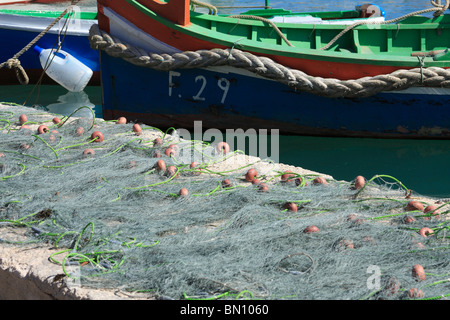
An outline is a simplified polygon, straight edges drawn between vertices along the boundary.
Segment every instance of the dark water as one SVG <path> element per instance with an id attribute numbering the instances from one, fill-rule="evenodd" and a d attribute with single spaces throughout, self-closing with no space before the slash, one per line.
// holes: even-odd
<path id="1" fill-rule="evenodd" d="M 280 142 L 280 162 L 294 164 L 312 170 L 330 174 L 335 178 L 350 181 L 360 174 L 369 179 L 377 174 L 384 174 L 392 176 L 398 179 L 407 187 L 423 195 L 446 198 L 450 196 L 450 141 L 440 141 L 424 140 L 420 141 L 406 140 L 365 139 L 347 138 L 290 137 L 281 137 Z"/>
<path id="2" fill-rule="evenodd" d="M 363 175 L 368 179 L 377 174 L 391 175 L 401 181 L 407 187 L 420 194 L 440 198 L 450 198 L 450 141 L 416 140 L 394 140 L 372 139 L 339 138 L 303 137 L 283 136 L 280 139 L 279 161 L 281 162 L 328 174 L 339 180 L 351 181 L 358 175 Z M 28 105 L 39 105 L 51 112 L 60 114 L 68 115 L 81 106 L 90 105 L 96 112 L 97 116 L 101 117 L 101 92 L 99 88 L 86 88 L 82 94 L 73 94 L 58 86 L 42 86 L 38 87 L 18 86 L 0 86 L 0 101 L 11 102 Z M 278 1 L 272 0 L 269 5 L 299 11 L 340 10 L 348 10 L 363 2 L 328 0 L 330 1 Z M 410 12 L 431 7 L 430 2 L 421 0 L 405 1 L 390 1 L 385 0 L 372 2 L 380 5 L 385 10 L 388 20 Z M 211 0 L 210 3 L 218 6 L 241 5 L 264 5 L 264 1 L 249 0 L 245 1 L 222 0 Z M 95 1 L 89 0 L 80 3 L 89 7 L 95 6 Z M 221 9 L 220 13 L 236 13 L 235 9 Z"/>

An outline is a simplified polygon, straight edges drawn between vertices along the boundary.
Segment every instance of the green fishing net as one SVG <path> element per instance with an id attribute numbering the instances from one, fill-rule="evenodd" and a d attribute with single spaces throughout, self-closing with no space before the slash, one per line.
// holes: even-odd
<path id="1" fill-rule="evenodd" d="M 48 245 L 53 248 L 49 253 L 49 262 L 60 266 L 67 279 L 76 279 L 81 286 L 89 288 L 119 288 L 133 292 L 143 292 L 160 299 L 359 299 L 444 299 L 450 295 L 450 257 L 448 203 L 445 199 L 421 199 L 394 177 L 385 175 L 364 178 L 362 187 L 351 181 L 337 181 L 329 177 L 321 184 L 316 174 L 293 167 L 291 176 L 285 176 L 285 167 L 268 159 L 251 158 L 237 149 L 225 153 L 213 143 L 182 139 L 174 128 L 164 131 L 147 125 L 95 119 L 91 108 L 79 108 L 69 116 L 60 116 L 32 108 L 5 104 L 0 108 L 0 246 Z M 260 183 L 246 181 L 246 173 L 255 168 Z M 413 268 L 423 266 L 424 278 L 419 279 Z M 28 115 L 24 127 L 18 122 L 21 114 Z M 414 199 L 423 207 L 406 207 Z M 427 227 L 431 232 L 420 235 Z M 429 204 L 433 210 L 425 212 Z M 198 165 L 190 166 L 194 159 Z"/>

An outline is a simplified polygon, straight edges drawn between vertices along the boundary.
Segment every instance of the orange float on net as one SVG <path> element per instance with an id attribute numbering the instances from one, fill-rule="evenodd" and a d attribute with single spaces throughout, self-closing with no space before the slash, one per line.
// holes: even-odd
<path id="1" fill-rule="evenodd" d="M 127 119 L 124 117 L 119 117 L 116 123 L 117 124 L 125 124 L 127 123 Z"/>
<path id="2" fill-rule="evenodd" d="M 259 191 L 266 192 L 269 190 L 269 186 L 268 188 L 267 184 L 263 183 L 259 183 L 258 187 Z"/>
<path id="3" fill-rule="evenodd" d="M 217 151 L 224 154 L 228 153 L 230 150 L 229 144 L 225 142 L 222 141 L 218 143 L 216 147 Z"/>
<path id="4" fill-rule="evenodd" d="M 83 157 L 87 158 L 88 157 L 94 155 L 95 155 L 95 151 L 93 149 L 89 148 L 87 150 L 86 148 L 83 152 Z"/>
<path id="5" fill-rule="evenodd" d="M 303 231 L 305 233 L 316 233 L 320 231 L 318 227 L 313 225 L 311 226 L 306 227 Z"/>
<path id="6" fill-rule="evenodd" d="M 196 175 L 200 175 L 201 174 L 200 170 L 201 172 L 201 169 L 197 169 L 197 168 L 200 164 L 196 162 L 192 162 L 190 165 L 190 169 L 194 170 L 194 169 L 198 170 L 196 172 L 192 172 Z"/>
<path id="7" fill-rule="evenodd" d="M 285 171 L 283 175 L 281 175 L 281 181 L 284 182 L 290 182 L 294 180 L 290 178 L 296 177 L 295 176 L 295 174 L 293 172 L 289 171 Z"/>
<path id="8" fill-rule="evenodd" d="M 23 150 L 27 150 L 31 148 L 31 145 L 27 143 L 23 143 L 18 147 Z"/>
<path id="9" fill-rule="evenodd" d="M 177 168 L 174 166 L 169 166 L 166 171 L 166 174 L 170 177 L 175 177 L 175 178 L 179 176 L 177 173 Z"/>
<path id="10" fill-rule="evenodd" d="M 383 291 L 384 291 L 386 295 L 391 296 L 397 295 L 399 291 L 400 287 L 400 283 L 397 278 L 391 277 L 388 281 Z"/>
<path id="11" fill-rule="evenodd" d="M 423 298 L 424 296 L 423 291 L 419 289 L 415 288 L 412 288 L 407 291 L 407 296 L 412 299 L 419 298 Z"/>
<path id="12" fill-rule="evenodd" d="M 245 179 L 250 182 L 251 182 L 256 178 L 257 174 L 257 173 L 256 169 L 252 169 L 254 168 L 250 169 L 249 169 L 246 174 Z"/>
<path id="13" fill-rule="evenodd" d="M 53 123 L 55 124 L 59 124 L 61 121 L 58 117 L 54 117 L 52 120 Z"/>
<path id="14" fill-rule="evenodd" d="M 21 114 L 19 117 L 19 123 L 22 125 L 26 122 L 28 121 L 27 116 L 25 114 Z"/>
<path id="15" fill-rule="evenodd" d="M 436 218 L 440 218 L 439 217 L 440 212 L 439 211 L 435 205 L 428 205 L 424 210 L 423 212 L 429 214 L 430 214 Z M 426 217 L 427 221 L 428 220 L 432 217 Z"/>
<path id="16" fill-rule="evenodd" d="M 425 249 L 425 245 L 423 243 L 415 241 L 414 239 L 413 242 L 412 248 L 417 249 Z"/>
<path id="17" fill-rule="evenodd" d="M 93 140 L 98 143 L 102 142 L 104 140 L 104 136 L 103 135 L 100 131 L 96 131 L 92 133 L 91 138 Z"/>
<path id="18" fill-rule="evenodd" d="M 182 196 L 188 196 L 189 193 L 187 189 L 185 188 L 181 188 L 179 192 L 179 195 Z"/>
<path id="19" fill-rule="evenodd" d="M 416 219 L 414 217 L 410 216 L 405 216 L 403 219 L 403 223 L 408 224 L 416 222 Z"/>
<path id="20" fill-rule="evenodd" d="M 423 204 L 421 202 L 414 200 L 411 201 L 410 200 L 406 206 L 406 211 L 423 211 Z"/>
<path id="21" fill-rule="evenodd" d="M 156 166 L 157 170 L 161 172 L 161 171 L 165 172 L 166 170 L 166 166 L 164 161 L 162 160 L 158 160 L 156 164 Z"/>
<path id="22" fill-rule="evenodd" d="M 138 124 L 134 124 L 133 127 L 133 131 L 136 135 L 140 135 L 142 131 L 142 129 L 140 125 Z"/>
<path id="23" fill-rule="evenodd" d="M 154 147 L 155 146 L 159 146 L 162 145 L 163 142 L 161 138 L 155 138 L 153 142 Z"/>
<path id="24" fill-rule="evenodd" d="M 365 183 L 365 179 L 364 177 L 359 175 L 355 178 L 354 185 L 355 189 L 359 190 L 360 189 L 363 187 L 364 187 Z"/>
<path id="25" fill-rule="evenodd" d="M 82 127 L 78 127 L 75 132 L 76 135 L 78 136 L 82 136 L 84 133 L 84 128 Z"/>
<path id="26" fill-rule="evenodd" d="M 327 183 L 326 179 L 325 179 L 322 177 L 318 177 L 314 179 L 313 182 L 314 185 L 327 185 Z"/>
<path id="27" fill-rule="evenodd" d="M 165 155 L 169 157 L 174 156 L 176 156 L 176 150 L 172 148 L 171 149 L 170 147 L 165 150 Z"/>
<path id="28" fill-rule="evenodd" d="M 425 227 L 424 227 L 419 230 L 419 234 L 423 237 L 428 237 L 430 235 L 434 234 L 434 232 L 431 228 Z"/>
<path id="29" fill-rule="evenodd" d="M 283 208 L 289 210 L 287 211 L 297 212 L 298 209 L 297 204 L 290 202 L 286 203 L 283 207 Z"/>
<path id="30" fill-rule="evenodd" d="M 45 125 L 40 125 L 38 128 L 38 134 L 43 134 L 49 132 L 49 128 Z"/>
<path id="31" fill-rule="evenodd" d="M 342 251 L 348 249 L 354 249 L 354 244 L 351 240 L 345 239 L 341 239 L 337 244 L 337 249 L 338 251 Z"/>
<path id="32" fill-rule="evenodd" d="M 193 169 L 199 166 L 199 163 L 197 162 L 191 162 L 190 167 L 192 169 Z"/>
<path id="33" fill-rule="evenodd" d="M 222 182 L 222 187 L 224 188 L 228 188 L 233 187 L 233 184 L 231 180 L 229 179 L 224 179 Z"/>
<path id="34" fill-rule="evenodd" d="M 426 278 L 425 272 L 423 266 L 419 264 L 417 264 L 413 266 L 412 270 L 412 274 L 413 278 L 414 278 L 419 281 L 424 281 Z"/>

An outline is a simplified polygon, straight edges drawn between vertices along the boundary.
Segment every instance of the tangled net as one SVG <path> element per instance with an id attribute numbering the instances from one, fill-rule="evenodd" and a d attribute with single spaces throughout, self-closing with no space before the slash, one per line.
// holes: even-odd
<path id="1" fill-rule="evenodd" d="M 80 108 L 71 115 L 63 117 L 18 105 L 3 105 L 0 110 L 0 244 L 6 246 L 37 244 L 53 246 L 48 260 L 60 266 L 67 279 L 76 278 L 87 288 L 118 288 L 132 292 L 144 292 L 155 298 L 192 299 L 442 299 L 450 296 L 448 201 L 433 199 L 413 199 L 412 192 L 394 177 L 380 174 L 369 179 L 358 177 L 353 182 L 339 181 L 295 168 L 287 173 L 280 164 L 244 155 L 241 151 L 226 150 L 205 142 L 181 140 L 174 129 L 171 134 L 150 126 L 97 119 L 89 108 Z M 71 273 L 68 267 L 76 265 L 78 274 Z M 203 160 L 191 167 L 193 158 Z"/>

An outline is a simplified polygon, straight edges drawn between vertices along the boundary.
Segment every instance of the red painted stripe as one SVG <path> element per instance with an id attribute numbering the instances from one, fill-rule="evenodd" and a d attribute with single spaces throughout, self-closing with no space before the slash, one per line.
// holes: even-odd
<path id="1" fill-rule="evenodd" d="M 155 38 L 165 43 L 182 51 L 210 50 L 216 48 L 226 49 L 227 47 L 193 37 L 173 29 L 152 19 L 125 1 L 109 0 L 99 0 L 98 3 L 109 8 Z M 391 73 L 399 69 L 408 69 L 407 67 L 383 66 L 378 65 L 343 63 L 339 62 L 323 61 L 308 59 L 303 59 L 274 55 L 264 55 L 289 68 L 300 70 L 311 76 L 330 78 L 335 78 L 343 80 L 356 79 L 364 77 Z M 109 21 L 106 21 L 104 15 L 99 15 L 99 25 L 102 30 L 109 32 Z M 251 52 L 257 56 L 262 54 Z"/>

